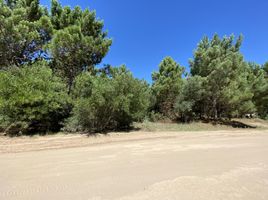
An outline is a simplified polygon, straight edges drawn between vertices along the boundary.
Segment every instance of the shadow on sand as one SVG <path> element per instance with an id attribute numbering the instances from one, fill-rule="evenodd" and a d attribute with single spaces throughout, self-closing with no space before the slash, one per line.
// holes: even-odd
<path id="1" fill-rule="evenodd" d="M 257 128 L 257 126 L 253 126 L 239 121 L 233 120 L 227 120 L 223 119 L 219 120 L 213 120 L 209 119 L 211 120 L 203 120 L 204 123 L 210 123 L 214 125 L 221 125 L 230 126 L 234 128 L 248 128 L 253 129 Z"/>

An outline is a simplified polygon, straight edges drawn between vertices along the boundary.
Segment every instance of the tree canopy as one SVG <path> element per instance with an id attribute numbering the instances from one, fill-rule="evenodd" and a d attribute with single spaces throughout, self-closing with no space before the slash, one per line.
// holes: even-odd
<path id="1" fill-rule="evenodd" d="M 88 71 L 83 73 L 76 78 L 73 92 L 73 96 L 75 100 L 73 114 L 73 116 L 67 124 L 67 128 L 70 130 L 75 130 L 95 132 L 109 130 L 119 130 L 129 128 L 133 121 L 141 121 L 146 115 L 148 110 L 149 104 L 150 89 L 147 83 L 134 78 L 129 70 L 128 71 L 124 65 L 118 68 L 111 68 L 110 73 L 106 75 L 102 74 L 95 76 L 91 75 Z"/>
<path id="2" fill-rule="evenodd" d="M 51 20 L 55 33 L 50 44 L 49 44 L 48 48 L 51 53 L 53 60 L 53 68 L 62 76 L 66 79 L 70 92 L 75 77 L 83 71 L 93 71 L 96 64 L 100 63 L 107 53 L 112 43 L 111 39 L 107 38 L 107 33 L 102 31 L 103 29 L 103 22 L 97 19 L 95 12 L 88 9 L 82 11 L 80 7 L 76 7 L 72 10 L 69 6 L 63 7 L 55 0 L 53 0 L 51 8 Z"/>
<path id="3" fill-rule="evenodd" d="M 67 94 L 65 84 L 60 79 L 60 78 L 53 75 L 52 71 L 45 62 L 40 62 L 30 66 L 26 65 L 20 69 L 16 67 L 8 71 L 0 71 L 0 124 L 3 123 L 7 127 L 7 131 L 13 134 L 24 133 L 39 132 L 43 132 L 57 130 L 61 127 L 61 122 L 63 122 L 64 118 L 68 117 L 71 103 L 70 99 Z"/>
<path id="4" fill-rule="evenodd" d="M 253 95 L 254 95 L 251 89 L 251 85 L 248 80 L 248 65 L 243 56 L 240 52 L 240 48 L 242 43 L 242 36 L 239 36 L 235 42 L 233 34 L 229 37 L 225 36 L 222 40 L 216 33 L 210 41 L 206 36 L 202 39 L 194 53 L 194 58 L 190 61 L 191 73 L 192 76 L 200 76 L 205 78 L 206 82 L 205 86 L 206 96 L 204 100 L 205 109 L 203 115 L 214 118 L 240 116 L 246 113 L 254 112 L 254 106 L 252 102 Z"/>
<path id="5" fill-rule="evenodd" d="M 20 0 L 6 1 L 0 0 L 0 6 L 0 68 L 4 68 L 11 65 L 19 66 L 40 59 L 48 59 L 51 61 L 53 70 L 57 72 L 63 77 L 68 85 L 70 92 L 74 78 L 84 70 L 93 70 L 96 64 L 99 64 L 107 53 L 112 43 L 111 39 L 107 38 L 107 32 L 103 31 L 103 21 L 96 18 L 96 13 L 88 9 L 82 10 L 78 6 L 73 9 L 67 6 L 64 7 L 56 0 L 51 1 L 51 10 L 50 12 L 45 8 L 40 5 L 39 0 Z"/>
<path id="6" fill-rule="evenodd" d="M 165 57 L 158 66 L 158 70 L 152 73 L 152 85 L 145 81 L 135 78 L 125 65 L 113 68 L 110 64 L 98 67 L 109 51 L 112 42 L 104 28 L 104 22 L 96 17 L 96 12 L 86 8 L 63 6 L 56 0 L 51 1 L 50 10 L 40 4 L 39 0 L 0 0 L 0 131 L 4 130 L 9 134 L 26 134 L 38 132 L 59 131 L 63 126 L 66 131 L 104 132 L 108 130 L 115 130 L 131 127 L 133 122 L 140 122 L 145 119 L 157 120 L 162 119 L 179 122 L 188 122 L 192 120 L 213 120 L 230 119 L 251 114 L 268 120 L 268 62 L 261 64 L 247 61 L 240 50 L 243 40 L 242 34 L 237 38 L 233 35 L 221 37 L 215 33 L 212 38 L 203 37 L 194 51 L 193 57 L 189 62 L 189 72 L 171 57 Z"/>
<path id="7" fill-rule="evenodd" d="M 43 46 L 49 41 L 52 36 L 52 26 L 46 9 L 40 6 L 38 0 L 21 0 L 5 1 L 1 0 L 0 3 L 0 69 L 12 65 L 18 66 L 32 61 L 42 54 Z"/>
<path id="8" fill-rule="evenodd" d="M 176 119 L 176 114 L 174 111 L 175 100 L 181 89 L 183 83 L 182 76 L 184 72 L 184 67 L 181 66 L 177 63 L 170 57 L 165 57 L 159 66 L 159 71 L 152 74 L 153 83 L 152 88 L 152 90 L 156 98 L 155 110 L 172 119 Z"/>

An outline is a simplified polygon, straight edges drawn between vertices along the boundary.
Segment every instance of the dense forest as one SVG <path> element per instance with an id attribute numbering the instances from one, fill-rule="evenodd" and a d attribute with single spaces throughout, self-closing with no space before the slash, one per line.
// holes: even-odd
<path id="1" fill-rule="evenodd" d="M 133 122 L 140 122 L 145 119 L 155 121 L 166 119 L 176 122 L 190 122 L 196 120 L 213 120 L 239 118 L 248 115 L 264 118 L 268 118 L 268 63 L 260 64 L 246 61 L 240 50 L 243 39 L 242 35 L 238 37 L 232 35 L 221 38 L 216 34 L 211 38 L 206 37 L 202 38 L 195 50 L 193 57 L 189 62 L 190 72 L 186 72 L 185 68 L 170 57 L 164 58 L 160 64 L 158 71 L 152 73 L 152 85 L 145 81 L 135 78 L 125 65 L 116 67 L 109 65 L 97 67 L 108 52 L 112 42 L 107 33 L 103 29 L 104 23 L 96 17 L 96 13 L 88 9 L 83 10 L 78 6 L 74 8 L 63 6 L 56 0 L 51 1 L 50 10 L 40 5 L 38 0 L 0 0 L 0 129 L 10 135 L 42 133 L 62 130 L 72 132 L 101 132 L 129 128 Z"/>

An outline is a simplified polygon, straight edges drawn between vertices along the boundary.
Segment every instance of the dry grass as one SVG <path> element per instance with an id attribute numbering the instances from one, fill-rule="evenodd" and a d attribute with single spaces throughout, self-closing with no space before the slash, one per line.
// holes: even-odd
<path id="1" fill-rule="evenodd" d="M 148 131 L 152 132 L 157 131 L 161 132 L 162 131 L 209 131 L 222 130 L 231 129 L 233 128 L 228 126 L 222 125 L 213 125 L 208 123 L 196 122 L 184 124 L 176 123 L 170 123 L 152 122 L 142 122 L 144 123 L 139 123 L 135 124 L 135 127 L 139 128 L 144 131 Z"/>
<path id="2" fill-rule="evenodd" d="M 155 132 L 169 132 L 169 131 L 173 132 L 203 131 L 207 131 L 228 130 L 237 130 L 241 129 L 242 130 L 246 128 L 235 128 L 230 125 L 218 124 L 206 123 L 202 122 L 182 123 L 160 122 L 152 122 L 146 121 L 142 123 L 134 123 L 134 129 L 127 131 L 123 131 L 120 133 L 129 132 L 131 133 L 136 131 Z M 256 127 L 255 129 L 261 130 L 265 130 L 268 129 L 268 120 L 256 119 L 233 119 L 233 121 L 244 124 L 244 125 L 249 126 Z M 49 136 L 73 135 L 79 135 L 83 133 L 75 133 L 69 134 L 65 132 L 60 132 L 58 133 L 53 133 L 45 135 L 38 135 L 38 134 L 31 136 L 31 138 L 35 138 Z M 0 137 L 2 137 L 6 134 L 0 132 Z M 24 136 L 28 138 L 30 136 Z M 24 137 L 19 137 L 22 138 Z"/>
<path id="3" fill-rule="evenodd" d="M 137 123 L 135 124 L 135 128 L 141 129 L 143 131 L 147 131 L 151 132 L 158 131 L 156 132 L 167 131 L 209 131 L 224 130 L 243 129 L 241 128 L 235 128 L 230 125 L 216 124 L 199 122 L 185 123 L 169 123 L 153 122 L 149 122 L 148 121 L 141 123 Z M 247 125 L 245 126 L 250 126 L 255 127 L 258 129 L 268 129 L 268 121 L 263 120 L 259 119 L 234 119 L 235 122 L 237 122 Z"/>

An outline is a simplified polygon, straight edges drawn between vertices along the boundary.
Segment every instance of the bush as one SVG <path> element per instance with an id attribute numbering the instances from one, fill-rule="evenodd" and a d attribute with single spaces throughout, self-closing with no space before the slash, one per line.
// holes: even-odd
<path id="1" fill-rule="evenodd" d="M 149 112 L 148 115 L 147 120 L 151 122 L 158 122 L 162 121 L 162 122 L 166 121 L 170 121 L 170 119 L 162 114 L 162 113 L 157 112 L 153 111 Z"/>
<path id="2" fill-rule="evenodd" d="M 72 94 L 75 102 L 72 118 L 69 119 L 64 130 L 75 131 L 102 132 L 110 130 L 116 130 L 129 128 L 133 121 L 142 121 L 146 114 L 150 103 L 149 98 L 150 93 L 148 84 L 146 82 L 133 78 L 132 74 L 124 67 L 117 68 L 112 68 L 109 75 L 101 75 L 93 76 L 86 72 L 76 78 L 74 89 Z"/>
<path id="3" fill-rule="evenodd" d="M 55 131 L 60 129 L 62 120 L 67 117 L 70 109 L 70 102 L 66 90 L 65 84 L 57 77 L 52 74 L 52 70 L 48 68 L 46 63 L 40 62 L 29 66 L 27 65 L 22 68 L 15 67 L 8 70 L 0 72 L 0 127 L 5 128 L 7 133 L 12 135 L 21 133 L 26 134 L 31 134 L 37 132 Z"/>

